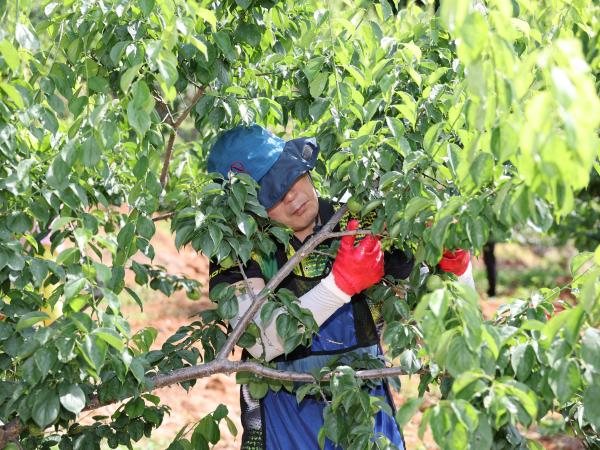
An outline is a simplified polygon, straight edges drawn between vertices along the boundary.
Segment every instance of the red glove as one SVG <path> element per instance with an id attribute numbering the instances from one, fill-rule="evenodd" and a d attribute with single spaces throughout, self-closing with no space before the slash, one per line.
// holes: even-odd
<path id="1" fill-rule="evenodd" d="M 340 247 L 332 269 L 335 282 L 340 289 L 349 295 L 353 295 L 373 285 L 383 278 L 384 272 L 384 255 L 378 238 L 368 234 L 355 248 L 354 244 L 356 238 L 355 234 L 342 237 Z M 356 220 L 351 220 L 346 229 L 350 231 L 358 229 L 360 223 Z"/>
<path id="2" fill-rule="evenodd" d="M 442 270 L 446 272 L 450 272 L 458 276 L 462 275 L 467 269 L 470 261 L 470 252 L 462 249 L 458 249 L 453 252 L 448 250 L 444 252 L 441 261 L 439 262 L 439 266 Z"/>

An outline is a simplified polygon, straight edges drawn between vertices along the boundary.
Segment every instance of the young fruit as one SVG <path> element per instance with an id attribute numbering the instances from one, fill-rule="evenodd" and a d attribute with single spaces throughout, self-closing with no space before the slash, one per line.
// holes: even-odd
<path id="1" fill-rule="evenodd" d="M 362 208 L 361 204 L 356 197 L 352 196 L 347 202 L 347 206 L 349 211 L 352 213 L 356 214 L 360 212 Z"/>
<path id="2" fill-rule="evenodd" d="M 426 281 L 426 287 L 429 292 L 431 292 L 437 289 L 440 289 L 444 287 L 444 283 L 440 276 L 434 274 L 430 275 L 429 275 Z"/>
<path id="3" fill-rule="evenodd" d="M 222 260 L 221 259 L 220 265 L 222 268 L 227 269 L 233 266 L 235 263 L 234 259 L 230 256 L 227 256 L 227 257 Z"/>

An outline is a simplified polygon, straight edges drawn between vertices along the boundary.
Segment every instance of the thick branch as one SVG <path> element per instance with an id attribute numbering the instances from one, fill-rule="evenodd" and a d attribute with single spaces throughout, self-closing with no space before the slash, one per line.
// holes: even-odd
<path id="1" fill-rule="evenodd" d="M 314 250 L 320 243 L 329 238 L 329 235 L 335 226 L 346 212 L 347 207 L 344 205 L 335 213 L 322 229 L 309 239 L 283 266 L 267 284 L 263 290 L 257 297 L 248 310 L 243 314 L 238 323 L 229 335 L 227 340 L 217 356 L 217 359 L 225 359 L 232 350 L 248 326 L 267 299 L 269 294 L 284 280 L 299 262 Z"/>
<path id="2" fill-rule="evenodd" d="M 302 373 L 283 371 L 266 367 L 257 362 L 249 361 L 214 360 L 208 363 L 176 370 L 168 374 L 161 374 L 148 379 L 148 391 L 150 391 L 175 384 L 206 377 L 219 373 L 228 374 L 239 372 L 249 372 L 261 376 L 282 381 L 305 382 L 310 383 L 318 381 L 309 373 Z M 399 367 L 362 370 L 356 371 L 356 377 L 362 379 L 375 379 L 403 375 L 407 372 Z M 8 442 L 16 440 L 24 428 L 16 418 L 0 428 L 0 448 L 4 448 Z M 92 397 L 82 412 L 93 410 L 116 402 L 114 401 L 101 403 L 97 397 Z M 336 374 L 336 370 L 325 375 L 321 380 L 327 381 Z"/>
<path id="3" fill-rule="evenodd" d="M 172 130 L 170 134 L 166 149 L 165 159 L 163 165 L 160 177 L 161 186 L 165 187 L 167 179 L 169 166 L 172 155 L 173 147 L 177 130 L 204 94 L 204 88 L 199 88 L 196 92 L 191 102 L 178 118 L 172 126 Z"/>

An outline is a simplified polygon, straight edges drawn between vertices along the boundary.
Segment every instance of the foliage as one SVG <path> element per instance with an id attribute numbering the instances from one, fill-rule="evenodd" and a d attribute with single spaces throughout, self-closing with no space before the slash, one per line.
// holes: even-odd
<path id="1" fill-rule="evenodd" d="M 235 124 L 257 122 L 278 131 L 317 136 L 322 152 L 313 178 L 322 194 L 338 200 L 349 194 L 364 215 L 375 212 L 374 233 L 386 232 L 386 244 L 414 252 L 417 262 L 436 265 L 444 247 L 480 249 L 489 238 L 506 239 L 514 226 L 533 225 L 544 232 L 574 209 L 576 192 L 586 187 L 599 152 L 598 45 L 598 6 L 588 0 L 537 3 L 527 0 L 475 2 L 464 0 L 442 2 L 440 10 L 410 4 L 396 14 L 388 2 L 279 2 L 268 0 L 183 1 L 179 0 L 0 2 L 0 151 L 3 163 L 0 169 L 0 420 L 22 423 L 21 443 L 24 448 L 98 448 L 100 442 L 128 445 L 160 425 L 165 409 L 147 390 L 150 376 L 212 360 L 226 341 L 224 322 L 236 313 L 231 289 L 211 293 L 217 305 L 168 340 L 160 350 L 150 350 L 156 332 L 148 328 L 133 334 L 120 309 L 121 294 L 136 295 L 124 282 L 127 270 L 135 274 L 135 282 L 169 293 L 183 287 L 194 297 L 195 282 L 173 277 L 146 261 L 153 259 L 154 216 L 170 212 L 177 246 L 189 244 L 225 266 L 273 251 L 276 242 L 286 243 L 290 231 L 269 224 L 252 181 L 242 176 L 224 180 L 205 172 L 205 156 L 216 133 Z M 494 322 L 483 321 L 473 292 L 445 279 L 443 287 L 428 293 L 417 268 L 406 285 L 394 279 L 372 290 L 371 296 L 381 303 L 386 326 L 383 337 L 390 353 L 409 372 L 421 371 L 421 393 L 438 385 L 444 400 L 425 409 L 422 427 L 429 426 L 437 443 L 444 448 L 512 448 L 532 445 L 520 433 L 556 409 L 564 415 L 564 427 L 597 445 L 600 426 L 600 338 L 600 252 L 580 255 L 574 262 L 576 305 L 553 315 L 554 288 L 515 303 Z M 373 445 L 370 423 L 373 412 L 386 407 L 365 397 L 355 374 L 365 362 L 339 367 L 331 382 L 309 383 L 305 389 L 332 395 L 322 435 L 344 445 Z M 262 313 L 268 315 L 281 306 L 287 311 L 278 328 L 289 350 L 311 338 L 315 322 L 284 292 L 274 292 Z M 189 441 L 180 433 L 171 448 L 206 448 L 220 439 L 216 425 L 228 412 L 222 408 L 198 422 Z M 116 413 L 84 428 L 76 424 L 78 415 L 89 404 L 129 399 Z M 416 399 L 396 413 L 402 424 L 420 404 Z M 255 395 L 265 394 L 269 381 L 254 377 Z M 257 334 L 251 325 L 240 344 L 254 344 Z M 397 298 L 401 286 L 407 288 L 406 302 Z M 43 433 L 52 424 L 58 433 Z"/>

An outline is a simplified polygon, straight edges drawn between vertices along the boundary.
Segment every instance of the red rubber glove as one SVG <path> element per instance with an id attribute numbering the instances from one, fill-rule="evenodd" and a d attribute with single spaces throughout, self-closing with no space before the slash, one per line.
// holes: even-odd
<path id="1" fill-rule="evenodd" d="M 354 246 L 356 235 L 348 235 L 341 238 L 341 244 L 332 269 L 335 282 L 340 289 L 349 295 L 353 295 L 373 285 L 383 278 L 384 272 L 384 255 L 378 238 L 368 234 L 357 246 Z M 351 231 L 359 228 L 359 222 L 356 220 L 351 220 L 347 226 L 347 230 Z"/>
<path id="2" fill-rule="evenodd" d="M 439 263 L 439 267 L 446 272 L 450 272 L 458 276 L 462 275 L 467 269 L 470 261 L 470 254 L 468 250 L 458 249 L 454 252 L 447 250 L 444 252 L 441 260 Z"/>

